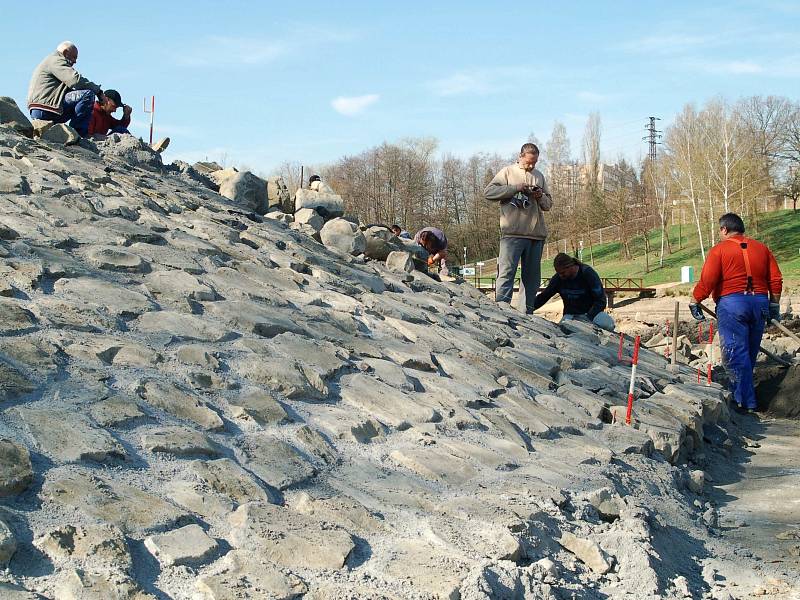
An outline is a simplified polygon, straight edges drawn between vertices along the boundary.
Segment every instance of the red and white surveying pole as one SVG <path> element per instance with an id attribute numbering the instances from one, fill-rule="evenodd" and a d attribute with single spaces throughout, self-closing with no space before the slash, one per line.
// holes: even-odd
<path id="1" fill-rule="evenodd" d="M 637 334 L 634 344 L 633 357 L 631 362 L 632 368 L 628 396 L 627 410 L 625 424 L 630 425 L 631 421 L 634 393 L 635 380 L 638 361 L 640 342 L 640 336 Z"/>
<path id="2" fill-rule="evenodd" d="M 145 98 L 143 102 L 143 112 L 147 114 L 148 112 L 150 115 L 150 123 L 149 142 L 152 147 L 153 141 L 154 118 L 155 106 L 155 97 L 151 95 L 151 107 L 148 111 L 147 104 L 147 99 Z"/>

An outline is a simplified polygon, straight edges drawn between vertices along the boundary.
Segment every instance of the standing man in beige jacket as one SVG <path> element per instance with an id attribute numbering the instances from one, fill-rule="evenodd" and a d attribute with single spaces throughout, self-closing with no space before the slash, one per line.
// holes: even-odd
<path id="1" fill-rule="evenodd" d="M 532 143 L 527 143 L 522 146 L 517 162 L 502 169 L 487 186 L 484 193 L 486 199 L 500 202 L 500 223 L 501 235 L 496 288 L 496 302 L 511 303 L 517 267 L 521 260 L 521 292 L 526 313 L 533 314 L 535 298 L 541 283 L 541 257 L 547 233 L 543 212 L 551 209 L 553 202 L 543 174 L 534 168 L 540 156 L 538 147 Z"/>

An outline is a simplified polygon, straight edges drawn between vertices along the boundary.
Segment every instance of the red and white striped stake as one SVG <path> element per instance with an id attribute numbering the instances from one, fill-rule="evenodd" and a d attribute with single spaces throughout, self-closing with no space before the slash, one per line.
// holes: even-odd
<path id="1" fill-rule="evenodd" d="M 145 97 L 143 104 L 143 112 L 147 114 L 148 112 L 150 115 L 150 123 L 149 142 L 152 147 L 153 141 L 154 113 L 155 111 L 155 98 L 153 95 L 151 98 L 151 107 L 149 111 L 147 108 L 147 101 Z"/>
<path id="2" fill-rule="evenodd" d="M 628 402 L 627 406 L 626 419 L 625 421 L 627 425 L 631 425 L 631 419 L 633 402 L 635 379 L 638 362 L 638 358 L 640 345 L 640 336 L 637 335 L 635 339 L 633 354 L 631 376 L 628 395 Z"/>

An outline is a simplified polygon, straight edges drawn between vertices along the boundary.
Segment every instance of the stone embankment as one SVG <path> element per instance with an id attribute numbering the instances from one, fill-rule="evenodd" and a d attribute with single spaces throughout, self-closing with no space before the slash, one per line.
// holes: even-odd
<path id="1" fill-rule="evenodd" d="M 284 183 L 205 165 L 161 164 L 161 157 L 130 135 L 74 144 L 35 138 L 25 125 L 0 125 L 0 557 L 0 597 L 18 599 L 280 598 L 341 599 L 731 598 L 723 581 L 703 565 L 709 555 L 725 560 L 715 533 L 716 509 L 703 498 L 703 466 L 709 451 L 730 448 L 724 394 L 718 386 L 697 386 L 690 367 L 669 373 L 662 355 L 642 351 L 632 427 L 621 423 L 630 369 L 617 360 L 617 338 L 579 324 L 563 327 L 495 305 L 468 285 L 441 281 L 413 268 L 424 252 L 375 227 L 363 228 L 342 213 L 341 198 L 305 198 L 296 215 Z M 0 120 L 11 122 L 7 101 Z"/>

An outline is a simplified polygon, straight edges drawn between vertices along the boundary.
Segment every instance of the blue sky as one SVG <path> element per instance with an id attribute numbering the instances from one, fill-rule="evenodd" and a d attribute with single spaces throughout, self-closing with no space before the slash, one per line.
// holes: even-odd
<path id="1" fill-rule="evenodd" d="M 511 155 L 532 131 L 545 143 L 556 119 L 567 125 L 574 155 L 578 153 L 586 116 L 599 110 L 603 123 L 602 151 L 609 161 L 621 154 L 633 160 L 646 153 L 643 127 L 649 115 L 660 116 L 662 130 L 687 101 L 701 104 L 713 96 L 784 95 L 797 101 L 800 91 L 800 1 L 654 3 L 638 1 L 537 3 L 441 2 L 152 2 L 146 1 L 86 6 L 86 14 L 79 18 L 75 2 L 0 3 L 0 31 L 5 46 L 0 61 L 0 95 L 11 95 L 23 106 L 32 68 L 61 41 L 69 38 L 79 46 L 78 70 L 97 83 L 115 88 L 134 109 L 133 133 L 147 135 L 149 117 L 141 111 L 144 96 L 156 95 L 156 134 L 173 138 L 165 159 L 222 159 L 266 174 L 287 159 L 315 166 L 383 142 L 429 135 L 438 138 L 441 151 L 465 156 L 480 151 Z"/>

